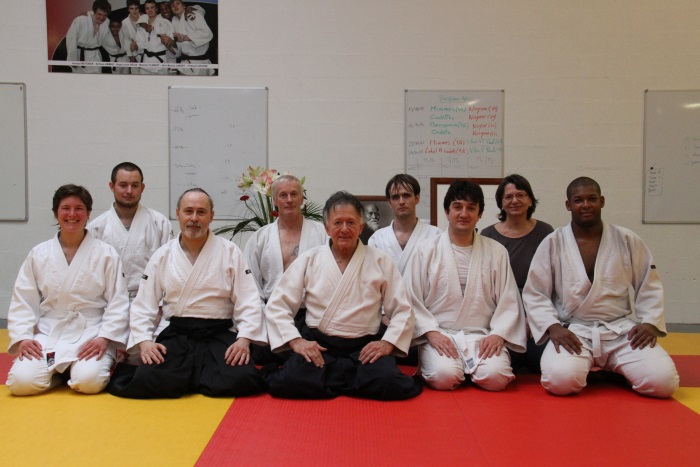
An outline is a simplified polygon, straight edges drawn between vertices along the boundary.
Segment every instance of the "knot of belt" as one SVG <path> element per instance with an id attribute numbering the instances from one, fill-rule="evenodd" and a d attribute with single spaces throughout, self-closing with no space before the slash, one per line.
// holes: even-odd
<path id="1" fill-rule="evenodd" d="M 81 336 L 85 326 L 85 317 L 78 311 L 72 310 L 74 311 L 68 311 L 66 316 L 52 329 L 48 337 L 47 348 L 51 349 L 55 346 L 61 337 L 63 337 L 62 341 L 72 344 L 77 342 Z"/>
<path id="2" fill-rule="evenodd" d="M 78 46 L 80 45 L 77 46 L 80 51 L 80 55 L 79 60 L 81 61 L 85 61 L 85 51 L 92 51 L 97 50 L 100 48 L 98 47 L 91 47 L 93 48 L 88 47 Z"/>
<path id="3" fill-rule="evenodd" d="M 163 61 L 160 57 L 166 54 L 166 51 L 156 52 L 152 52 L 148 50 L 144 50 L 144 54 L 149 57 L 155 57 L 160 61 L 158 62 L 163 63 Z"/>

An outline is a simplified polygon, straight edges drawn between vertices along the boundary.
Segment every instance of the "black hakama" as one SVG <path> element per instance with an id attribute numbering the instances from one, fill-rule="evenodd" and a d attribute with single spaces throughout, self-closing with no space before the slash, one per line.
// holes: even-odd
<path id="1" fill-rule="evenodd" d="M 364 336 L 359 338 L 343 338 L 326 335 L 315 329 L 304 326 L 302 333 L 303 338 L 317 343 L 328 350 L 323 352 L 324 368 L 319 368 L 305 360 L 301 355 L 293 353 L 280 369 L 270 374 L 267 379 L 270 394 L 275 397 L 297 399 L 328 399 L 341 395 L 379 400 L 401 400 L 415 397 L 421 393 L 423 385 L 420 381 L 402 373 L 397 366 L 395 357 L 390 355 L 381 358 L 373 363 L 363 364 L 358 360 L 361 349 L 370 342 L 381 339 L 379 335 Z"/>
<path id="2" fill-rule="evenodd" d="M 265 391 L 266 385 L 265 380 L 252 361 L 244 365 L 229 366 L 225 360 L 225 351 L 235 342 L 237 335 L 229 330 L 232 325 L 232 320 L 215 320 L 209 319 L 172 317 L 169 326 L 157 337 L 156 342 L 164 345 L 167 350 L 162 364 L 118 365 L 107 388 L 110 394 L 121 397 L 138 399 L 161 398 L 178 398 L 188 393 L 198 393 L 211 397 L 233 397 L 257 394 Z"/>

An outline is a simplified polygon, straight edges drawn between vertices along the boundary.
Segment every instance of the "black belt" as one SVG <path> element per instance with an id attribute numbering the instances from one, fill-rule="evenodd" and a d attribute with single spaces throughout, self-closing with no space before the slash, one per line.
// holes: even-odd
<path id="1" fill-rule="evenodd" d="M 173 316 L 170 319 L 169 329 L 175 333 L 196 339 L 204 339 L 213 337 L 222 332 L 228 331 L 233 325 L 232 319 L 210 319 L 187 317 L 177 317 Z"/>
<path id="2" fill-rule="evenodd" d="M 144 50 L 144 54 L 149 57 L 155 57 L 160 61 L 158 62 L 163 63 L 163 59 L 159 58 L 167 53 L 165 52 L 167 51 L 155 52 L 151 52 L 147 50 Z"/>
<path id="3" fill-rule="evenodd" d="M 380 340 L 381 336 L 379 334 L 371 335 L 367 335 L 355 338 L 346 338 L 326 335 L 316 328 L 311 328 L 305 325 L 301 331 L 301 336 L 306 340 L 318 342 L 321 346 L 325 347 L 330 355 L 339 356 L 346 356 L 354 352 L 359 352 L 364 346 L 373 341 Z"/>
<path id="4" fill-rule="evenodd" d="M 205 54 L 194 56 L 183 54 L 182 55 L 182 59 L 191 60 L 204 60 L 208 59 L 208 56 L 209 55 Z"/>
<path id="5" fill-rule="evenodd" d="M 79 46 L 77 46 L 80 51 L 80 55 L 79 60 L 81 61 L 85 61 L 85 51 L 91 51 L 98 50 L 100 46 L 91 48 L 85 47 L 84 47 L 77 45 Z"/>
<path id="6" fill-rule="evenodd" d="M 114 62 L 117 62 L 118 58 L 120 58 L 126 56 L 126 53 L 121 53 L 115 55 L 109 54 L 109 56 L 114 58 L 115 59 Z M 112 74 L 113 73 L 115 73 L 117 69 L 117 67 L 111 67 Z"/>

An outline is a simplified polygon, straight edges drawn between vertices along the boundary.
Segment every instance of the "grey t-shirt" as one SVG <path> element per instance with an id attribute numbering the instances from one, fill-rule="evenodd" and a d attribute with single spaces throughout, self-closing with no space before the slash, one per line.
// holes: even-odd
<path id="1" fill-rule="evenodd" d="M 500 243 L 508 250 L 511 267 L 513 271 L 518 288 L 521 292 L 525 284 L 532 259 L 539 245 L 543 239 L 553 232 L 552 226 L 544 222 L 537 220 L 534 229 L 523 237 L 515 238 L 506 237 L 499 233 L 495 228 L 495 224 L 485 228 L 479 233 L 483 236 L 496 240 Z"/>

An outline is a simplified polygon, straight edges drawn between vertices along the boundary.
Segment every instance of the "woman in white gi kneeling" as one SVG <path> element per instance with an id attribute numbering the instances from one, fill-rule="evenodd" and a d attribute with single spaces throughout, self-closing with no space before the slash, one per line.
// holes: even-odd
<path id="1" fill-rule="evenodd" d="M 54 194 L 52 209 L 59 226 L 59 231 L 54 238 L 31 249 L 18 274 L 8 315 L 9 353 L 17 356 L 8 375 L 7 385 L 11 393 L 16 396 L 35 395 L 46 391 L 67 380 L 68 385 L 78 392 L 93 394 L 102 391 L 108 383 L 117 348 L 124 348 L 128 334 L 128 297 L 118 254 L 111 246 L 91 236 L 85 229 L 92 207 L 92 197 L 84 187 L 73 185 L 63 185 Z"/>

